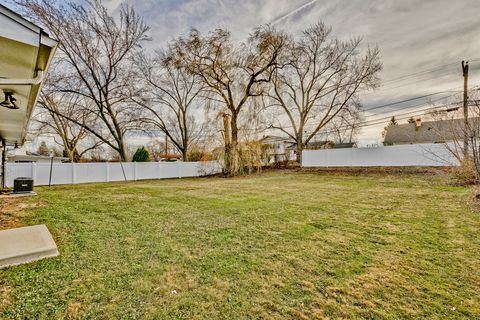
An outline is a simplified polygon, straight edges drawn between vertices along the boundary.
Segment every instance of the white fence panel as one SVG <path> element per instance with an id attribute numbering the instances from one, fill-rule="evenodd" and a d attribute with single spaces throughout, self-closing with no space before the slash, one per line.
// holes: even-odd
<path id="1" fill-rule="evenodd" d="M 81 163 L 77 164 L 73 164 L 72 167 L 73 172 L 72 175 L 75 175 L 75 179 L 74 183 L 79 183 L 100 182 L 104 182 L 108 181 L 107 178 L 107 171 L 106 164 L 102 163 Z"/>
<path id="2" fill-rule="evenodd" d="M 108 172 L 108 176 L 109 180 L 107 181 L 115 181 L 134 180 L 134 169 L 133 165 L 130 164 L 132 163 L 108 163 L 108 166 L 106 170 Z"/>
<path id="3" fill-rule="evenodd" d="M 12 166 L 13 165 L 6 163 L 7 167 L 6 172 L 7 170 L 6 182 L 7 186 L 10 185 L 13 185 L 13 182 L 9 185 L 9 178 L 13 176 L 16 177 L 34 177 L 35 175 L 36 168 L 35 164 L 27 163 L 16 163 Z"/>
<path id="4" fill-rule="evenodd" d="M 180 177 L 179 168 L 179 166 L 177 162 L 163 162 L 160 168 L 160 178 L 176 178 Z"/>
<path id="5" fill-rule="evenodd" d="M 455 166 L 459 164 L 455 158 L 447 149 L 445 145 L 439 144 L 412 144 L 408 145 L 389 146 L 373 148 L 330 149 L 322 150 L 305 150 L 302 154 L 302 167 L 352 167 L 413 166 Z"/>
<path id="6" fill-rule="evenodd" d="M 189 162 L 185 162 L 183 168 L 180 170 L 179 171 L 182 175 L 183 176 L 194 177 L 199 176 L 199 165 L 196 163 Z"/>
<path id="7" fill-rule="evenodd" d="M 36 184 L 41 185 L 48 185 L 51 178 L 51 184 L 68 184 L 72 183 L 72 177 L 71 164 L 55 163 L 51 165 L 50 163 L 35 163 L 35 175 L 32 176 Z M 8 176 L 8 170 L 11 164 L 7 164 L 7 177 L 12 178 Z"/>
<path id="8" fill-rule="evenodd" d="M 210 161 L 208 162 L 197 162 L 197 166 L 198 174 L 201 176 L 212 175 L 217 173 L 222 172 L 222 166 L 220 162 L 218 161 Z"/>
<path id="9" fill-rule="evenodd" d="M 73 165 L 70 163 L 65 164 L 61 163 L 54 163 L 52 167 L 51 184 L 69 184 L 73 183 Z M 45 184 L 48 184 L 50 177 L 50 166 L 48 163 L 42 164 L 42 170 L 39 172 L 44 172 L 49 174 L 45 174 Z M 39 171 L 37 165 L 37 176 Z"/>
<path id="10" fill-rule="evenodd" d="M 148 162 L 146 163 L 134 163 L 135 179 L 136 180 L 143 180 L 152 179 L 156 177 L 156 171 L 157 167 L 161 164 L 152 162 Z"/>
<path id="11" fill-rule="evenodd" d="M 7 163 L 6 168 L 7 173 L 6 178 L 6 184 L 9 188 L 13 186 L 13 180 L 18 177 L 33 177 L 35 186 L 53 184 L 65 184 L 84 183 L 101 182 L 120 181 L 129 180 L 127 181 L 169 178 L 194 177 L 210 175 L 221 172 L 222 168 L 220 163 L 216 161 L 208 162 L 181 162 L 117 163 L 54 163 L 51 167 L 51 163 Z"/>

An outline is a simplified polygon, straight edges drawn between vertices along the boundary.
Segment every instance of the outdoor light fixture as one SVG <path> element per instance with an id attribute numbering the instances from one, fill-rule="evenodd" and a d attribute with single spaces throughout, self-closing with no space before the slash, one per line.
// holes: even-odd
<path id="1" fill-rule="evenodd" d="M 19 108 L 15 103 L 16 99 L 13 95 L 13 92 L 11 91 L 4 91 L 5 99 L 0 104 L 0 106 L 5 107 L 11 109 L 19 109 Z"/>

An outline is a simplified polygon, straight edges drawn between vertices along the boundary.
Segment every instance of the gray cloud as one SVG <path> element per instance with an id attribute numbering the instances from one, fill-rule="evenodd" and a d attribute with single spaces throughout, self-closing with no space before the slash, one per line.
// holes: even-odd
<path id="1" fill-rule="evenodd" d="M 471 59 L 471 85 L 480 85 L 480 19 L 478 15 L 480 11 L 480 0 L 402 0 L 323 0 L 319 1 L 301 0 L 126 0 L 132 5 L 145 17 L 146 21 L 152 28 L 151 34 L 154 40 L 148 47 L 164 46 L 171 38 L 187 33 L 192 26 L 204 32 L 219 27 L 229 28 L 236 39 L 244 39 L 255 26 L 271 22 L 277 22 L 276 26 L 297 34 L 306 27 L 320 20 L 333 27 L 334 33 L 342 38 L 362 36 L 366 44 L 376 45 L 380 47 L 384 69 L 381 74 L 382 80 L 387 80 L 448 64 L 445 68 L 394 83 L 388 82 L 373 93 L 366 93 L 361 100 L 367 108 L 389 102 L 438 91 L 462 87 L 460 64 L 461 59 Z M 364 130 L 364 138 L 372 140 L 380 138 L 378 128 Z M 119 5 L 121 0 L 104 0 L 105 4 L 114 12 Z M 394 111 L 406 106 L 397 106 Z"/>
<path id="2" fill-rule="evenodd" d="M 303 28 L 320 20 L 333 27 L 334 33 L 342 38 L 362 36 L 366 44 L 378 45 L 381 49 L 384 66 L 381 76 L 386 81 L 385 85 L 374 92 L 365 94 L 362 99 L 366 108 L 429 93 L 461 87 L 462 83 L 459 62 L 463 59 L 471 59 L 471 84 L 480 85 L 478 68 L 480 56 L 480 36 L 478 12 L 480 12 L 480 0 L 464 0 L 460 1 L 442 0 L 425 1 L 421 0 L 325 0 L 319 1 L 295 0 L 247 0 L 241 1 L 227 0 L 151 1 L 131 1 L 152 27 L 152 34 L 155 40 L 153 45 L 161 45 L 179 34 L 188 32 L 189 28 L 194 27 L 202 31 L 207 31 L 220 26 L 230 29 L 236 38 L 243 40 L 255 26 L 271 22 L 293 33 L 299 33 Z M 448 64 L 448 66 L 435 71 L 392 83 L 387 80 Z M 379 127 L 364 129 L 363 138 L 367 140 L 379 139 Z M 390 111 L 397 111 L 407 107 L 413 103 L 391 107 Z"/>

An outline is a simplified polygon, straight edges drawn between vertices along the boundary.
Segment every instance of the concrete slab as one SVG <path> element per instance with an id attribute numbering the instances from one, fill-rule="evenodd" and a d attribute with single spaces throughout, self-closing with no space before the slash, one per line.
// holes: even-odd
<path id="1" fill-rule="evenodd" d="M 31 226 L 5 230 L 0 231 L 0 268 L 27 263 L 49 257 L 59 256 L 59 253 L 57 247 L 51 234 L 45 225 L 34 225 L 36 226 Z"/>
<path id="2" fill-rule="evenodd" d="M 23 197 L 36 196 L 37 194 L 36 192 L 32 191 L 33 192 L 17 193 L 10 193 L 2 194 L 1 193 L 0 198 L 12 198 Z"/>

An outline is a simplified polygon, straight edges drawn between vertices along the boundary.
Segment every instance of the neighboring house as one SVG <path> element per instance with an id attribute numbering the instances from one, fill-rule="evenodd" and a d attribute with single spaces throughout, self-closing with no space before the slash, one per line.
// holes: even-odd
<path id="1" fill-rule="evenodd" d="M 275 163 L 286 161 L 296 161 L 296 143 L 288 138 L 280 136 L 268 135 L 257 141 L 266 147 L 267 157 L 266 164 Z M 315 141 L 308 144 L 308 145 L 305 149 L 313 150 L 339 148 L 355 148 L 357 147 L 356 143 L 342 143 L 336 144 L 332 141 Z M 213 154 L 218 156 L 223 152 L 223 148 L 219 147 L 212 151 Z M 244 142 L 240 142 L 239 147 L 247 143 Z"/>
<path id="2" fill-rule="evenodd" d="M 464 119 L 456 119 L 432 121 L 422 122 L 422 119 L 416 119 L 415 123 L 410 123 L 398 125 L 389 125 L 386 129 L 384 141 L 384 145 L 420 144 L 423 143 L 442 143 L 460 140 L 463 140 L 464 130 Z M 477 128 L 480 121 L 480 118 L 470 118 L 469 121 Z"/>
<path id="3" fill-rule="evenodd" d="M 0 138 L 2 151 L 1 164 L 1 170 L 3 174 L 6 157 L 6 146 L 23 146 L 28 124 L 40 92 L 43 80 L 57 46 L 58 42 L 50 37 L 39 27 L 0 4 L 0 115 Z M 4 186 L 4 174 L 2 176 L 0 188 Z"/>
<path id="4" fill-rule="evenodd" d="M 268 153 L 269 163 L 275 163 L 283 161 L 291 160 L 295 160 L 295 150 L 293 142 L 287 138 L 278 136 L 270 136 L 270 135 L 262 138 L 260 141 L 264 144 L 268 146 Z"/>
<path id="5" fill-rule="evenodd" d="M 70 158 L 66 157 L 55 157 L 43 156 L 36 153 L 26 151 L 24 147 L 20 148 L 14 149 L 7 152 L 7 162 L 12 163 L 48 163 L 52 162 L 57 163 L 68 162 Z"/>

